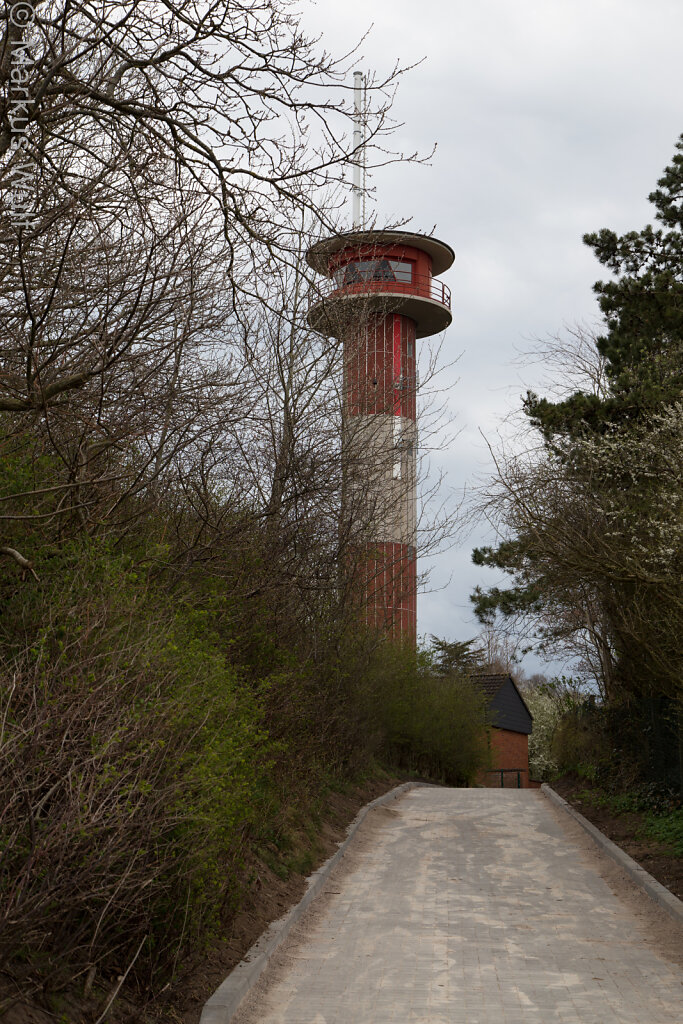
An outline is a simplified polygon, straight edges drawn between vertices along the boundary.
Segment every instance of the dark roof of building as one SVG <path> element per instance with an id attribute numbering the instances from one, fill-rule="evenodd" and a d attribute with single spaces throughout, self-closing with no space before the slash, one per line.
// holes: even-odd
<path id="1" fill-rule="evenodd" d="M 494 727 L 521 733 L 531 734 L 533 718 L 511 675 L 504 673 L 483 673 L 472 675 L 472 682 L 482 691 L 485 697 L 490 724 Z"/>

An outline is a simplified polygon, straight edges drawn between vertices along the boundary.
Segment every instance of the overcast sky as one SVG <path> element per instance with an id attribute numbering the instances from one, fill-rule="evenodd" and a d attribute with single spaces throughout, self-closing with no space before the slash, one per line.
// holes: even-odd
<path id="1" fill-rule="evenodd" d="M 445 337 L 444 357 L 463 355 L 446 379 L 451 407 L 461 432 L 446 452 L 434 456 L 435 468 L 442 468 L 455 492 L 487 475 L 491 461 L 480 431 L 493 440 L 500 419 L 519 404 L 527 385 L 539 381 L 540 369 L 517 367 L 517 351 L 571 323 L 594 323 L 599 313 L 591 285 L 605 273 L 581 240 L 584 232 L 610 227 L 618 231 L 637 229 L 653 219 L 647 197 L 672 155 L 681 130 L 683 3 L 667 0 L 435 0 L 421 4 L 411 0 L 322 0 L 303 9 L 303 27 L 323 34 L 327 48 L 338 54 L 375 23 L 361 50 L 358 68 L 387 73 L 396 58 L 406 64 L 426 57 L 401 83 L 394 113 L 404 125 L 396 139 L 400 149 L 426 152 L 437 142 L 431 166 L 393 166 L 376 172 L 371 183 L 377 188 L 376 213 L 381 224 L 412 216 L 411 229 L 432 231 L 455 248 L 457 261 L 444 278 L 454 293 L 454 320 Z M 494 583 L 492 572 L 471 565 L 471 547 L 487 538 L 483 530 L 433 561 L 432 591 L 419 597 L 418 632 L 465 640 L 478 632 L 468 597 L 474 586 Z M 524 666 L 533 671 L 539 663 L 529 657 Z"/>

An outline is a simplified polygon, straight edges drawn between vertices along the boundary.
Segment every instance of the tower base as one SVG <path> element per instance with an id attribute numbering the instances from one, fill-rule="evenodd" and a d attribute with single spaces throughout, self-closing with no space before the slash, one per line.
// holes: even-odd
<path id="1" fill-rule="evenodd" d="M 366 545 L 366 590 L 365 597 L 366 621 L 369 626 L 380 630 L 393 639 L 404 639 L 415 643 L 417 639 L 417 569 L 415 548 L 411 545 L 388 542 L 377 542 Z"/>

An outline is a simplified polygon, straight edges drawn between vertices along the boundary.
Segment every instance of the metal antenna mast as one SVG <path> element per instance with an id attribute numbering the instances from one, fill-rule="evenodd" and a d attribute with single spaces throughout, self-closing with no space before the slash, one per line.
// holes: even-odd
<path id="1" fill-rule="evenodd" d="M 354 75 L 354 122 L 353 145 L 354 155 L 352 196 L 353 194 L 353 229 L 361 229 L 363 225 L 363 219 L 361 213 L 361 197 L 363 193 L 364 177 L 363 173 L 365 156 L 363 149 L 364 143 L 363 118 L 363 95 L 364 77 L 362 72 L 356 71 Z"/>
<path id="2" fill-rule="evenodd" d="M 363 145 L 362 152 L 363 156 L 362 169 L 362 226 L 364 230 L 367 224 L 366 206 L 367 196 L 367 148 L 366 143 L 368 130 L 367 127 L 368 106 L 367 97 L 367 76 L 363 76 Z"/>

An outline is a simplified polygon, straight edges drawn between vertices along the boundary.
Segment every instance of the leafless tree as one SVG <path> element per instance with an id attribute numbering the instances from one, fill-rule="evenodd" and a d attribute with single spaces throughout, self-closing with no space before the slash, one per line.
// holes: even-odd
<path id="1" fill-rule="evenodd" d="M 6 89 L 0 114 L 0 155 L 12 152 L 0 185 L 7 186 L 19 163 L 30 156 L 41 174 L 49 172 L 55 192 L 53 208 L 38 205 L 39 226 L 65 203 L 88 204 L 94 184 L 117 170 L 119 177 L 167 188 L 166 164 L 170 157 L 175 173 L 192 182 L 220 212 L 227 247 L 235 255 L 245 240 L 283 252 L 280 228 L 304 206 L 313 218 L 325 221 L 327 208 L 319 203 L 321 193 L 338 184 L 341 168 L 350 160 L 347 127 L 352 108 L 347 72 L 354 54 L 337 59 L 306 34 L 289 0 L 93 0 L 64 4 L 48 0 L 26 0 L 20 25 L 7 7 L 0 59 L 0 82 Z M 389 115 L 392 91 L 403 70 L 397 67 L 384 81 L 369 77 L 366 156 L 371 164 L 392 159 L 384 147 L 392 126 Z M 12 64 L 22 45 L 29 55 L 21 82 L 29 98 L 26 128 L 31 143 L 26 149 L 10 150 L 16 108 L 12 102 Z M 65 157 L 55 158 L 55 145 Z"/>
<path id="2" fill-rule="evenodd" d="M 334 230 L 334 204 L 329 198 L 350 155 L 347 126 L 352 107 L 346 73 L 353 54 L 336 60 L 304 33 L 287 0 L 117 2 L 106 0 L 68 4 L 29 0 L 19 20 L 7 7 L 0 56 L 0 152 L 7 157 L 0 172 L 0 318 L 4 335 L 0 373 L 0 412 L 6 413 L 5 455 L 29 460 L 33 470 L 6 494 L 5 521 L 79 525 L 90 530 L 134 516 L 170 467 L 186 494 L 199 486 L 198 508 L 207 504 L 206 477 L 220 454 L 224 485 L 242 501 L 249 492 L 238 444 L 227 451 L 221 435 L 239 440 L 243 431 L 228 429 L 233 418 L 246 422 L 257 393 L 246 394 L 240 375 L 250 364 L 231 355 L 243 335 L 237 306 L 270 301 L 260 281 L 300 259 L 300 242 L 288 226 L 306 213 L 318 230 Z M 398 67 L 386 80 L 369 79 L 368 162 L 393 159 L 385 150 L 392 91 L 402 72 Z M 35 199 L 32 223 L 18 225 L 10 203 L 18 174 Z M 11 535 L 4 549 L 23 569 L 32 565 Z M 39 454 L 61 467 L 57 480 L 35 471 Z M 276 480 L 281 478 L 288 443 L 286 430 Z M 284 321 L 298 314 L 281 306 L 273 312 Z M 23 146 L 11 144 L 19 128 Z M 26 102 L 17 106 L 18 88 Z"/>
<path id="3" fill-rule="evenodd" d="M 592 395 L 602 400 L 609 394 L 609 379 L 606 371 L 607 359 L 599 353 L 596 343 L 599 331 L 585 324 L 578 323 L 566 327 L 563 332 L 536 340 L 532 345 L 519 351 L 517 363 L 522 369 L 536 365 L 546 370 L 542 383 L 544 393 L 557 400 L 562 400 L 577 392 Z"/>
<path id="4" fill-rule="evenodd" d="M 678 639 L 683 606 L 680 587 L 681 529 L 680 523 L 681 411 L 679 404 L 637 426 L 627 425 L 607 431 L 604 435 L 570 439 L 547 449 L 540 458 L 538 453 L 496 456 L 497 476 L 478 506 L 504 537 L 515 536 L 519 552 L 515 581 L 535 586 L 540 598 L 509 618 L 509 630 L 528 633 L 555 657 L 559 652 L 581 658 L 610 701 L 619 692 L 662 692 L 674 697 L 680 684 Z"/>

